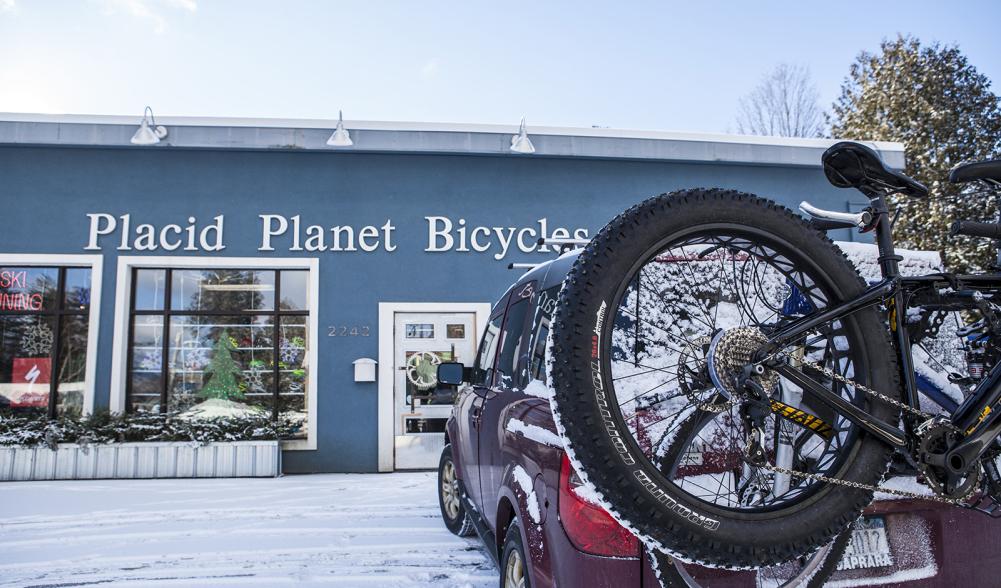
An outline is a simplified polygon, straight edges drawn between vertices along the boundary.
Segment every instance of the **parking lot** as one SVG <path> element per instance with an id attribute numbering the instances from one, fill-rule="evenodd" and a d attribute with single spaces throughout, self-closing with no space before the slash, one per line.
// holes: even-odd
<path id="1" fill-rule="evenodd" d="M 0 484 L 0 584 L 7 586 L 251 586 L 307 585 L 400 587 L 421 586 L 472 588 L 497 585 L 497 572 L 475 538 L 467 540 L 452 536 L 439 521 L 434 473 L 294 475 L 276 479 L 208 479 L 37 482 Z"/>

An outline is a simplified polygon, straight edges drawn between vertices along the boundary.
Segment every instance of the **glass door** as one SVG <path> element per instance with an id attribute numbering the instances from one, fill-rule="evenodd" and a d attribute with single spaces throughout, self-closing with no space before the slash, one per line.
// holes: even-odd
<path id="1" fill-rule="evenodd" d="M 451 412 L 455 391 L 454 387 L 438 386 L 437 365 L 443 362 L 459 362 L 471 367 L 475 359 L 475 330 L 473 313 L 396 313 L 395 318 L 394 337 L 395 455 L 395 468 L 400 469 L 424 469 L 436 467 L 444 441 L 445 424 Z"/>

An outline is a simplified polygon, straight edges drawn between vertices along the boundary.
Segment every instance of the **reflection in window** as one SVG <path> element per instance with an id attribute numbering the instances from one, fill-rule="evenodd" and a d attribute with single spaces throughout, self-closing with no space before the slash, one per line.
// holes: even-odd
<path id="1" fill-rule="evenodd" d="M 461 339 L 465 338 L 465 324 L 448 324 L 446 327 L 446 335 L 448 339 Z"/>
<path id="2" fill-rule="evenodd" d="M 408 339 L 433 339 L 435 336 L 433 323 L 409 323 L 405 325 L 405 337 Z"/>
<path id="3" fill-rule="evenodd" d="M 519 377 L 517 369 L 522 356 L 526 351 L 526 339 L 523 335 L 526 323 L 526 316 L 530 306 L 529 299 L 523 298 L 512 304 L 508 310 L 505 321 L 500 354 L 497 364 L 497 370 L 500 375 L 502 384 L 508 387 L 512 386 L 521 387 L 528 382 L 522 382 L 523 378 Z"/>
<path id="4" fill-rule="evenodd" d="M 485 331 L 479 349 L 472 383 L 482 385 L 490 385 L 492 377 L 494 360 L 496 352 L 497 341 L 504 315 L 501 313 L 496 315 L 492 318 Z"/>
<path id="5" fill-rule="evenodd" d="M 79 415 L 83 409 L 89 317 L 91 273 L 90 268 L 45 267 L 0 267 L 0 408 L 6 408 L 20 414 L 54 417 Z"/>
<path id="6" fill-rule="evenodd" d="M 555 311 L 556 303 L 561 285 L 557 285 L 543 291 L 540 295 L 535 311 L 535 318 L 533 322 L 535 330 L 533 334 L 532 349 L 529 371 L 532 378 L 546 383 L 547 379 L 545 360 L 545 355 L 551 321 Z"/>
<path id="7" fill-rule="evenodd" d="M 135 291 L 132 310 L 128 402 L 129 411 L 154 411 L 179 413 L 182 418 L 211 418 L 255 415 L 282 416 L 301 422 L 300 436 L 305 434 L 309 366 L 306 361 L 308 336 L 307 275 L 306 270 L 136 269 L 134 277 Z"/>

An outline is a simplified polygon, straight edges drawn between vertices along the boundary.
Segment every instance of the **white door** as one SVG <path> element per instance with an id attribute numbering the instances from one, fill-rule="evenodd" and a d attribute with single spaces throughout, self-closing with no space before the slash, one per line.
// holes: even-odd
<path id="1" fill-rule="evenodd" d="M 451 412 L 454 398 L 454 387 L 437 387 L 436 366 L 442 362 L 459 362 L 472 367 L 475 357 L 475 315 L 471 313 L 395 313 L 394 325 L 395 469 L 432 469 L 437 467 L 444 441 L 445 424 Z"/>

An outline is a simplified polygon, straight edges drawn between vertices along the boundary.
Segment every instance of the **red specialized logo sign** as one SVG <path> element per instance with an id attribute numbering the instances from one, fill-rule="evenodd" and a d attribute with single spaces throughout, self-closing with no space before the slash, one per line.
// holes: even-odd
<path id="1" fill-rule="evenodd" d="M 47 385 L 50 381 L 51 367 L 51 359 L 47 357 L 40 358 L 13 358 L 11 384 L 26 385 L 27 390 L 11 400 L 10 407 L 47 407 L 49 393 Z"/>

